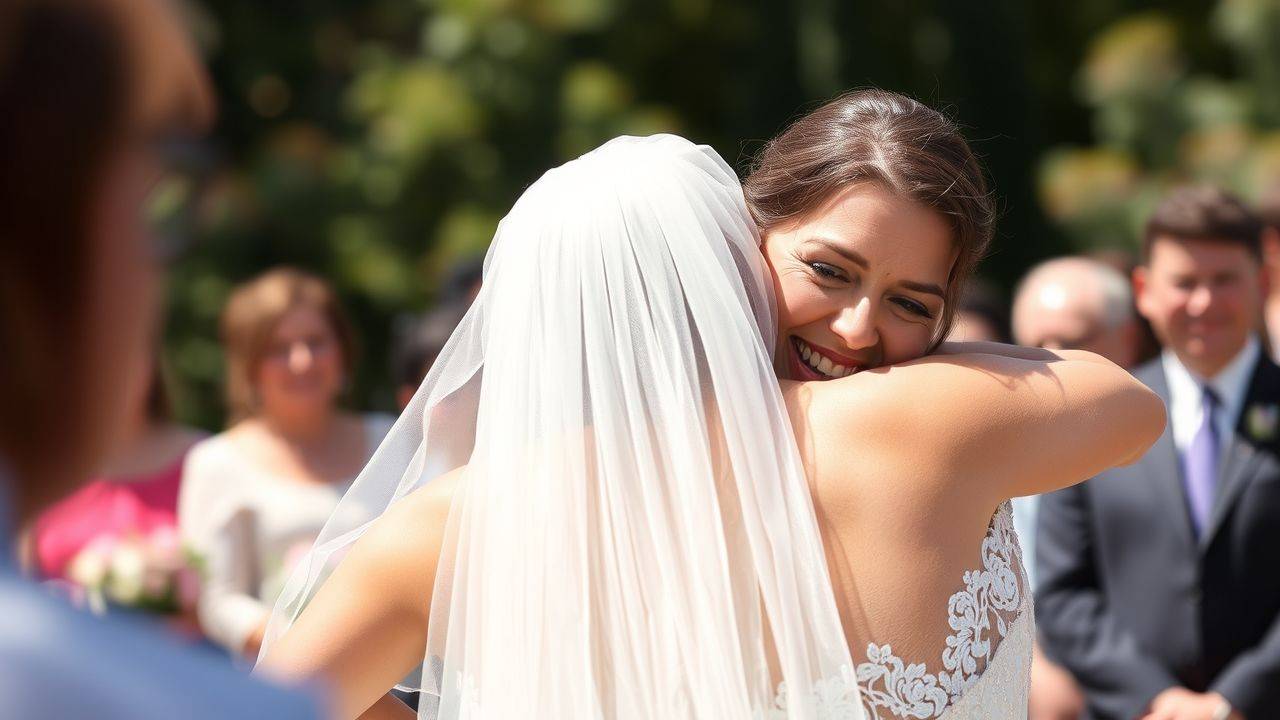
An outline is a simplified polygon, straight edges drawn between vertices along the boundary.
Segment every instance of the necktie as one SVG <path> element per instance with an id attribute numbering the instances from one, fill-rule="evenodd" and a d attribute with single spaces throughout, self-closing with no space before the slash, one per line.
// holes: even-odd
<path id="1" fill-rule="evenodd" d="M 1215 413 L 1218 407 L 1218 401 L 1213 391 L 1205 386 L 1202 395 L 1202 417 L 1200 425 L 1185 453 L 1185 488 L 1194 529 L 1198 538 L 1203 533 L 1211 512 L 1216 488 L 1219 450 L 1218 434 L 1214 421 Z"/>

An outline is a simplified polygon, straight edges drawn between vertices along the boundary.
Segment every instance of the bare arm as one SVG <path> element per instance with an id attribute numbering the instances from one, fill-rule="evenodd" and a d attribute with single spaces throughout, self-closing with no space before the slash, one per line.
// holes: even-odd
<path id="1" fill-rule="evenodd" d="M 879 460 L 907 475 L 945 478 L 963 483 L 975 493 L 997 502 L 1011 497 L 1046 492 L 1077 483 L 1107 468 L 1137 459 L 1161 434 L 1165 423 L 1164 407 L 1158 397 L 1124 370 L 1094 354 L 1078 351 L 1056 352 L 994 344 L 998 354 L 965 352 L 930 356 L 901 365 L 859 373 L 815 391 L 815 420 L 867 440 L 857 443 L 856 453 L 873 447 Z M 970 350 L 952 345 L 948 350 Z"/>
<path id="2" fill-rule="evenodd" d="M 290 629 L 271 649 L 259 668 L 274 677 L 289 680 L 319 677 L 328 682 L 334 693 L 336 718 L 395 718 L 404 704 L 386 695 L 389 689 L 422 661 L 437 564 L 458 471 L 438 479 L 398 502 L 358 541 Z"/>

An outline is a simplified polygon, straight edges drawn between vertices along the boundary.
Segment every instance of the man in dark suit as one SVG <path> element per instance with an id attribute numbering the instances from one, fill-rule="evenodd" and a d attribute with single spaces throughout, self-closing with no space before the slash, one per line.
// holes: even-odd
<path id="1" fill-rule="evenodd" d="M 1134 372 L 1168 404 L 1169 427 L 1143 459 L 1042 499 L 1037 542 L 1037 619 L 1045 652 L 1070 670 L 1084 687 L 1091 716 L 1103 720 L 1263 720 L 1280 717 L 1280 369 L 1263 355 L 1257 336 L 1264 288 L 1259 246 L 1260 222 L 1238 200 L 1214 188 L 1190 187 L 1174 190 L 1155 210 L 1144 233 L 1144 263 L 1133 276 L 1138 309 L 1151 323 L 1163 347 L 1162 356 Z"/>

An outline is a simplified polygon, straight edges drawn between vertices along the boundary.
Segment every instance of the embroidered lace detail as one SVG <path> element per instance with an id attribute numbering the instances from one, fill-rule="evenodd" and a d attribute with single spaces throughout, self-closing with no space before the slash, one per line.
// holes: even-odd
<path id="1" fill-rule="evenodd" d="M 996 512 L 981 547 L 983 569 L 966 571 L 962 577 L 966 588 L 951 596 L 948 603 L 949 624 L 953 631 L 942 653 L 942 671 L 936 674 L 928 673 L 924 663 L 906 663 L 893 652 L 890 645 L 868 644 L 867 661 L 856 666 L 856 678 L 868 717 L 877 720 L 885 716 L 930 720 L 939 717 L 977 683 L 1016 619 L 1029 610 L 1029 599 L 1017 536 L 1013 526 L 1011 505 L 1006 501 Z"/>

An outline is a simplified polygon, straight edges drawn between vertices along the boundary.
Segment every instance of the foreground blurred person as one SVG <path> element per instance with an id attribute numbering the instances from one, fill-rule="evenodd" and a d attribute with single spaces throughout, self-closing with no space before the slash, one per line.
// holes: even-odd
<path id="1" fill-rule="evenodd" d="M 1164 349 L 1161 357 L 1136 369 L 1134 374 L 1168 402 L 1170 425 L 1141 461 L 1042 498 L 1039 511 L 1037 617 L 1046 654 L 1065 665 L 1085 688 L 1090 716 L 1106 720 L 1258 719 L 1280 717 L 1280 578 L 1275 565 L 1280 549 L 1280 368 L 1263 355 L 1257 334 L 1266 284 L 1259 249 L 1260 222 L 1239 200 L 1213 187 L 1178 187 L 1156 207 L 1145 228 L 1143 263 L 1133 274 L 1137 306 L 1153 327 Z"/>
<path id="2" fill-rule="evenodd" d="M 1123 367 L 1131 366 L 1136 353 L 1138 327 L 1133 313 L 1129 281 L 1122 273 L 1107 264 L 1086 257 L 1064 257 L 1046 261 L 1032 268 L 1020 282 L 1014 296 L 1012 328 L 1015 342 L 1026 346 L 1053 349 L 1076 349 L 1094 352 Z M 1033 660 L 1030 711 L 1030 720 L 1068 720 L 1081 717 L 1084 711 L 1084 695 L 1066 670 L 1046 658 L 1037 646 Z M 1027 571 L 1034 587 L 1036 581 L 1035 552 L 1035 530 L 1039 496 L 1032 495 L 1013 499 L 1014 517 L 1027 561 Z"/>
<path id="3" fill-rule="evenodd" d="M 767 232 L 763 244 L 734 173 L 711 149 L 671 136 L 618 139 L 544 175 L 517 201 L 493 240 L 479 296 L 387 440 L 335 513 L 309 559 L 289 582 L 268 635 L 264 667 L 293 676 L 332 677 L 341 717 L 406 714 L 384 695 L 401 678 L 421 684 L 426 718 L 788 718 L 792 720 L 921 717 L 1008 719 L 1024 717 L 1033 625 L 1007 498 L 1069 483 L 1144 451 L 1164 421 L 1160 403 L 1125 372 L 1101 358 L 978 343 L 922 358 L 945 329 L 942 310 L 959 245 L 982 246 L 984 230 L 959 237 L 936 211 L 870 179 L 844 187 Z M 775 376 L 774 347 L 784 373 L 800 333 L 809 373 L 836 372 L 824 353 L 837 342 L 868 361 L 829 381 Z M 953 662 L 954 673 L 904 678 L 895 652 Z M 947 615 L 949 596 L 971 599 L 966 645 L 949 641 L 965 619 Z M 869 103 L 942 119 L 909 101 L 875 96 Z M 877 332 L 893 335 L 893 366 L 873 340 Z M 775 315 L 775 286 L 787 309 Z"/>
<path id="4" fill-rule="evenodd" d="M 128 376 L 146 363 L 156 306 L 156 269 L 139 207 L 161 168 L 154 144 L 171 133 L 195 130 L 207 124 L 212 108 L 206 79 L 175 18 L 160 3 L 147 0 L 84 2 L 29 2 L 18 0 L 0 6 L 0 244 L 0 484 L 0 718 L 140 718 L 317 717 L 318 703 L 302 695 L 250 681 L 214 660 L 178 647 L 148 624 L 117 618 L 102 620 L 78 612 L 18 577 L 10 543 L 15 531 L 101 469 L 127 413 Z"/>

